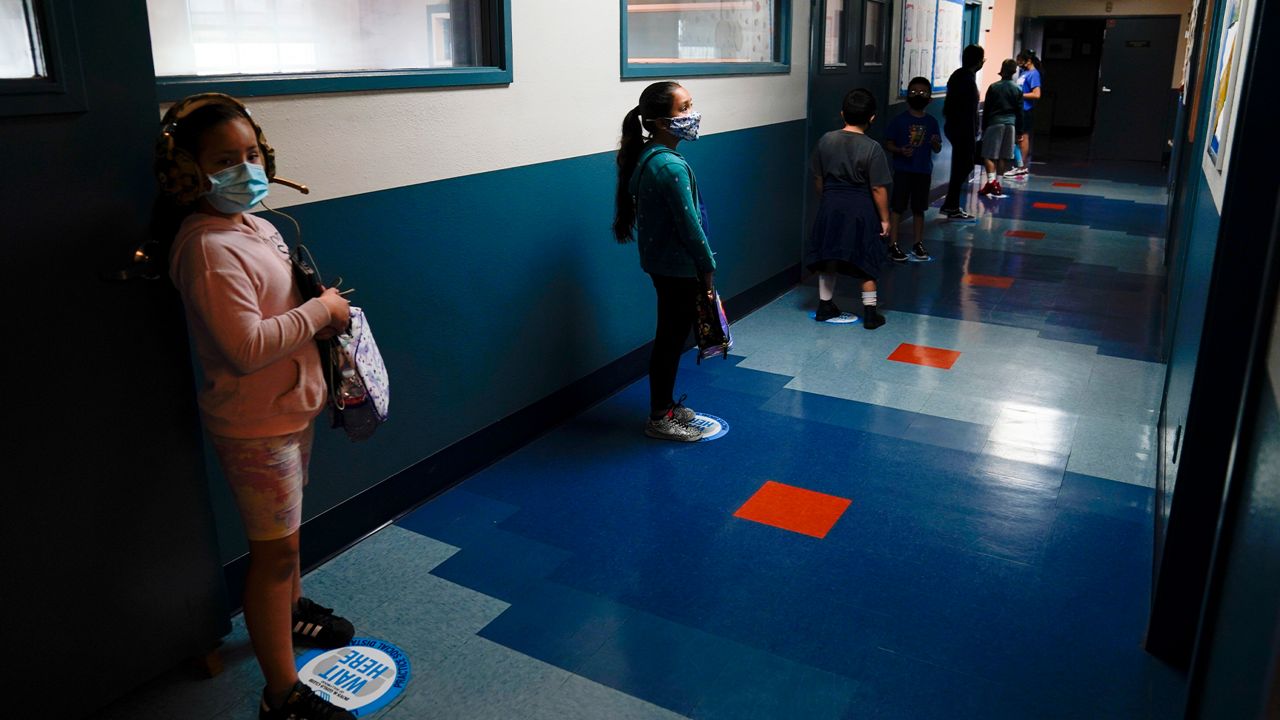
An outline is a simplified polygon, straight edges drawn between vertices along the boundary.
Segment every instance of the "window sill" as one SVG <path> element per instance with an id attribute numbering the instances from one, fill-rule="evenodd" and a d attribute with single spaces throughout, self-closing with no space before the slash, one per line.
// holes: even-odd
<path id="1" fill-rule="evenodd" d="M 222 92 L 241 97 L 276 95 L 305 94 L 444 87 L 495 85 L 507 85 L 513 81 L 513 70 L 495 67 L 458 68 L 338 73 L 311 73 L 288 75 L 243 75 L 166 77 L 157 79 L 157 91 L 160 102 L 174 102 L 194 93 L 207 92 Z"/>
<path id="2" fill-rule="evenodd" d="M 733 62 L 674 62 L 672 63 L 645 63 L 641 64 L 623 63 L 621 78 L 687 77 L 708 76 L 787 74 L 792 70 L 789 62 L 747 62 L 743 63 Z"/>

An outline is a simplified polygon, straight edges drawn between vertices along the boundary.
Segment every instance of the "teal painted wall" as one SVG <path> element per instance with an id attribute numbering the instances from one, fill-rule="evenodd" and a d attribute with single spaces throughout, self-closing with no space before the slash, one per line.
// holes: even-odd
<path id="1" fill-rule="evenodd" d="M 391 420 L 369 441 L 354 445 L 339 432 L 320 426 L 304 506 L 305 521 L 467 436 L 547 396 L 650 341 L 655 323 L 653 286 L 639 268 L 635 245 L 618 246 L 610 235 L 616 167 L 613 152 L 608 152 L 302 205 L 288 210 L 302 225 L 305 240 L 325 276 L 343 275 L 353 303 L 365 308 L 391 377 Z M 680 147 L 694 168 L 709 211 L 710 234 L 719 267 L 716 280 L 724 297 L 732 297 L 799 262 L 805 122 L 796 121 L 707 136 Z M 224 563 L 248 551 L 230 493 L 211 459 L 209 469 Z M 281 218 L 266 214 L 290 238 L 293 226 Z"/>

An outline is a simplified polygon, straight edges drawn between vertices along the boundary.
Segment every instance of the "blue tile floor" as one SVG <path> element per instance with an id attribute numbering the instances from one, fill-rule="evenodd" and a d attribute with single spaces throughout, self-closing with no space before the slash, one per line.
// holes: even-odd
<path id="1" fill-rule="evenodd" d="M 1006 182 L 1011 198 L 969 202 L 979 221 L 952 225 L 929 218 L 925 238 L 935 260 L 886 268 L 880 292 L 889 323 L 877 330 L 812 322 L 815 289 L 802 285 L 735 324 L 736 349 L 729 359 L 682 366 L 679 388 L 696 408 L 726 419 L 732 429 L 718 440 L 688 446 L 651 440 L 639 433 L 648 384 L 638 382 L 410 514 L 307 576 L 307 593 L 351 616 L 361 633 L 389 639 L 410 653 L 414 678 L 398 702 L 376 715 L 387 718 L 1169 718 L 1179 715 L 1183 680 L 1141 650 L 1150 586 L 1156 418 L 1164 376 L 1160 350 L 1162 188 L 1079 176 L 1080 188 L 1058 188 L 1044 171 L 1021 183 Z M 104 718 L 173 717 L 169 708 L 185 706 L 187 718 L 250 718 L 259 681 L 240 621 L 224 647 L 229 671 L 210 681 L 171 675 L 109 709 Z M 768 480 L 851 501 L 821 538 L 734 515 Z M 904 343 L 960 352 L 950 370 L 887 360 Z M 847 282 L 836 300 L 847 310 L 861 311 Z M 1009 230 L 1043 232 L 1043 237 L 1007 236 Z M 1037 209 L 1035 202 L 1066 204 L 1066 210 Z"/>

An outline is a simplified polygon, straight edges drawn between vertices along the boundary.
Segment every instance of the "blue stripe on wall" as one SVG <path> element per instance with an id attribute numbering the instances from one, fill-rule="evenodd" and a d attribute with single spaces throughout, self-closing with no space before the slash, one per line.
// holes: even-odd
<path id="1" fill-rule="evenodd" d="M 313 203 L 288 210 L 303 225 L 304 239 L 326 277 L 344 276 L 344 286 L 357 289 L 349 299 L 365 309 L 391 376 L 391 420 L 369 441 L 353 445 L 339 432 L 319 428 L 304 505 L 306 521 L 406 468 L 611 363 L 651 340 L 655 319 L 652 285 L 640 270 L 634 245 L 618 246 L 610 235 L 616 165 L 609 152 Z M 799 262 L 805 124 L 802 120 L 712 135 L 680 147 L 693 166 L 708 207 L 721 293 L 728 298 L 766 281 Z M 248 551 L 232 499 L 212 459 L 210 473 L 224 564 Z M 290 224 L 268 215 L 289 236 Z M 303 178 L 314 187 L 323 187 L 324 178 Z M 637 432 L 644 408 L 636 409 Z"/>

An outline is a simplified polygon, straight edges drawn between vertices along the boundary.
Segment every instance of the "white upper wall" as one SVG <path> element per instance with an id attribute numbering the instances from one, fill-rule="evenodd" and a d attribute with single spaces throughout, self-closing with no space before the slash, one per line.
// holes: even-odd
<path id="1" fill-rule="evenodd" d="M 279 175 L 308 184 L 312 191 L 307 197 L 277 186 L 271 194 L 280 207 L 615 150 L 623 117 L 634 105 L 649 80 L 620 80 L 620 2 L 612 0 L 519 0 L 512 4 L 514 82 L 509 86 L 282 96 L 245 99 L 277 152 Z M 703 134 L 723 132 L 806 118 L 809 45 L 809 0 L 792 0 L 790 74 L 731 77 L 697 77 L 683 81 L 703 115 Z"/>

